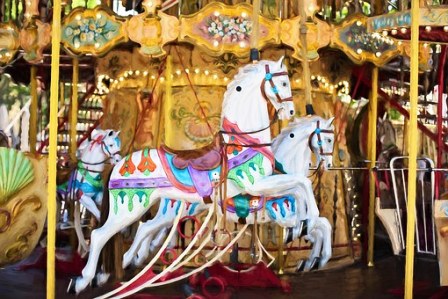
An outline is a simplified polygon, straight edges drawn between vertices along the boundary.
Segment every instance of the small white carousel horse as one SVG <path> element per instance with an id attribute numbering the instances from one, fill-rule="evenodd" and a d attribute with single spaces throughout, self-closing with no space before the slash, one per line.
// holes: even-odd
<path id="1" fill-rule="evenodd" d="M 92 135 L 90 139 L 86 139 L 79 147 L 77 151 L 78 162 L 77 166 L 71 174 L 67 184 L 66 188 L 59 188 L 58 191 L 62 198 L 66 200 L 73 200 L 78 201 L 100 221 L 100 208 L 103 196 L 103 180 L 101 175 L 104 170 L 106 163 L 117 164 L 121 159 L 120 153 L 121 144 L 119 133 L 112 130 L 96 130 Z M 80 244 L 85 251 L 89 251 L 81 230 L 79 206 L 77 205 L 75 211 L 75 228 Z"/>
<path id="2" fill-rule="evenodd" d="M 300 192 L 300 199 L 297 203 L 292 196 L 287 196 L 267 199 L 266 207 L 269 218 L 264 217 L 263 205 L 265 198 L 253 200 L 257 205 L 243 211 L 236 211 L 241 205 L 241 201 L 238 197 L 232 198 L 227 206 L 227 212 L 231 221 L 236 221 L 239 213 L 253 214 L 256 210 L 258 222 L 262 223 L 272 221 L 289 228 L 284 240 L 285 244 L 303 236 L 314 245 L 307 262 L 300 261 L 297 268 L 307 271 L 312 269 L 319 259 L 319 268 L 325 266 L 331 256 L 331 226 L 327 219 L 319 216 L 315 199 L 312 190 L 311 182 L 307 177 L 311 160 L 311 151 L 315 154 L 318 164 L 323 163 L 324 168 L 331 167 L 334 141 L 334 133 L 331 123 L 333 119 L 327 120 L 317 117 L 303 117 L 290 124 L 288 128 L 283 129 L 280 135 L 273 140 L 273 151 L 277 166 L 282 172 L 301 177 L 300 183 L 297 187 Z M 194 216 L 207 209 L 208 205 L 197 203 L 189 204 L 179 212 L 180 201 L 166 198 L 161 201 L 157 214 L 154 218 L 140 225 L 133 243 L 128 251 L 123 255 L 123 268 L 127 267 L 131 262 L 137 266 L 141 266 L 152 252 L 159 247 L 166 237 L 178 213 L 182 213 L 181 217 Z M 297 155 L 290 156 L 290 151 L 294 151 Z M 300 220 L 296 224 L 295 217 Z M 254 220 L 249 220 L 250 224 Z"/>
<path id="3" fill-rule="evenodd" d="M 109 202 L 110 206 L 108 218 L 105 224 L 92 232 L 89 259 L 80 277 L 70 282 L 69 291 L 74 290 L 77 294 L 84 289 L 94 277 L 99 255 L 105 243 L 116 233 L 141 218 L 148 209 L 162 198 L 175 198 L 186 202 L 197 203 L 214 200 L 214 186 L 212 181 L 220 178 L 222 154 L 222 149 L 205 148 L 195 152 L 175 152 L 163 147 L 158 149 L 146 149 L 130 154 L 114 167 L 109 182 Z M 228 161 L 227 196 L 232 197 L 242 193 L 251 193 L 250 187 L 264 177 L 272 174 L 274 161 L 269 145 L 271 141 L 269 116 L 267 104 L 272 104 L 280 119 L 288 119 L 295 114 L 288 74 L 281 58 L 278 62 L 262 61 L 242 67 L 228 87 L 223 100 L 221 119 L 221 131 L 224 135 L 224 142 L 239 145 L 235 147 L 229 146 L 225 155 Z M 282 181 L 283 186 L 278 186 L 277 189 L 290 189 L 290 183 Z M 256 188 L 257 193 L 263 188 Z"/>

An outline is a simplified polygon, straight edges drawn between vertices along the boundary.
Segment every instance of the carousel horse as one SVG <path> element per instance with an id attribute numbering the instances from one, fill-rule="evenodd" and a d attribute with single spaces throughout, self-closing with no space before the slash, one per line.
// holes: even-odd
<path id="1" fill-rule="evenodd" d="M 175 151 L 165 147 L 141 150 L 128 155 L 113 168 L 108 185 L 110 206 L 108 218 L 103 226 L 92 231 L 89 260 L 82 272 L 82 276 L 70 281 L 69 290 L 78 293 L 87 287 L 94 277 L 100 253 L 106 242 L 115 234 L 124 228 L 137 221 L 155 204 L 162 198 L 174 198 L 191 203 L 210 203 L 214 200 L 216 185 L 212 182 L 220 178 L 222 160 L 226 160 L 226 176 L 221 179 L 227 179 L 227 196 L 233 197 L 239 194 L 262 192 L 265 187 L 256 184 L 261 179 L 272 174 L 273 170 L 274 158 L 269 146 L 271 139 L 268 103 L 272 104 L 280 119 L 290 119 L 295 113 L 290 84 L 286 68 L 282 62 L 283 58 L 276 62 L 262 60 L 242 67 L 229 85 L 224 95 L 221 117 L 221 133 L 226 146 L 222 148 L 211 146 L 194 151 Z M 295 185 L 294 181 L 285 180 L 277 182 L 276 190 L 280 191 L 290 189 Z"/>
<path id="2" fill-rule="evenodd" d="M 314 244 L 309 258 L 306 262 L 300 261 L 296 269 L 307 271 L 314 267 L 319 258 L 319 268 L 323 267 L 331 256 L 331 226 L 326 218 L 313 215 L 306 216 L 307 209 L 316 210 L 317 206 L 313 196 L 312 198 L 301 198 L 299 202 L 291 201 L 291 197 L 270 198 L 266 204 L 269 219 L 262 216 L 264 200 L 258 201 L 257 209 L 251 208 L 250 213 L 258 212 L 257 219 L 263 219 L 267 222 L 278 222 L 290 217 L 289 212 L 297 210 L 300 221 L 294 226 L 288 227 L 284 242 L 288 243 L 299 238 L 305 233 L 305 239 Z M 334 134 L 331 128 L 331 120 L 327 121 L 317 117 L 304 117 L 295 121 L 273 141 L 273 152 L 277 163 L 277 167 L 285 171 L 281 165 L 289 163 L 289 161 L 279 162 L 283 160 L 284 153 L 280 154 L 280 150 L 287 148 L 286 143 L 279 141 L 287 135 L 297 135 L 295 140 L 302 141 L 291 145 L 301 158 L 295 162 L 300 163 L 306 167 L 286 168 L 294 175 L 307 176 L 311 159 L 311 151 L 317 157 L 316 162 L 323 163 L 324 168 L 332 166 L 331 153 L 333 152 Z M 127 267 L 131 262 L 136 266 L 142 266 L 151 252 L 160 247 L 174 221 L 178 212 L 182 213 L 182 218 L 195 216 L 207 209 L 207 205 L 198 203 L 186 205 L 184 209 L 179 211 L 180 201 L 164 198 L 161 202 L 157 213 L 154 218 L 140 225 L 132 245 L 123 257 L 123 268 Z M 239 197 L 229 199 L 230 203 L 227 207 L 227 213 L 249 213 L 249 209 L 237 212 Z M 298 187 L 302 189 L 311 188 L 311 183 L 308 179 L 308 184 Z M 315 216 L 314 221 L 309 221 L 311 216 Z M 322 145 L 318 144 L 320 138 Z M 277 146 L 284 143 L 283 147 Z M 301 194 L 308 194 L 302 191 Z"/>
<path id="3" fill-rule="evenodd" d="M 75 229 L 81 246 L 85 251 L 89 250 L 82 233 L 80 221 L 80 210 L 77 200 L 90 212 L 91 212 L 98 221 L 100 220 L 100 211 L 98 207 L 101 206 L 103 195 L 103 179 L 101 174 L 104 170 L 106 162 L 114 165 L 121 160 L 120 151 L 121 143 L 118 132 L 111 130 L 96 130 L 89 139 L 82 142 L 77 151 L 78 162 L 75 169 L 72 172 L 68 180 L 67 184 L 58 188 L 58 195 L 65 200 L 75 200 L 76 205 L 74 218 L 75 224 Z"/>

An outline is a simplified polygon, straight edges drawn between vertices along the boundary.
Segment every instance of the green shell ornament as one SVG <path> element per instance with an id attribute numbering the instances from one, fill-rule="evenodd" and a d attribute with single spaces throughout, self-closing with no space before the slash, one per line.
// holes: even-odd
<path id="1" fill-rule="evenodd" d="M 0 205 L 5 203 L 17 192 L 33 181 L 34 177 L 34 172 L 32 163 L 23 153 L 13 149 L 7 148 L 0 148 Z"/>

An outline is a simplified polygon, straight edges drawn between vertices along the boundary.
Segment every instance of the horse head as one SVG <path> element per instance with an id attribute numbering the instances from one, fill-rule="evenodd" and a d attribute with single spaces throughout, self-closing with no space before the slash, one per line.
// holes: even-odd
<path id="1" fill-rule="evenodd" d="M 260 61 L 259 63 L 264 70 L 264 77 L 261 85 L 262 93 L 265 99 L 271 103 L 277 112 L 279 119 L 283 120 L 292 118 L 295 114 L 295 111 L 290 83 L 287 69 L 283 62 L 284 57 L 283 56 L 276 62 Z"/>
<path id="2" fill-rule="evenodd" d="M 332 167 L 333 163 L 333 155 L 335 135 L 334 134 L 334 126 L 332 125 L 334 118 L 334 116 L 327 120 L 326 120 L 319 117 L 315 119 L 315 128 L 309 137 L 309 146 L 315 155 L 316 157 L 316 161 L 319 166 L 322 165 L 325 170 Z"/>
<path id="3" fill-rule="evenodd" d="M 119 162 L 122 158 L 120 154 L 121 148 L 121 141 L 119 137 L 120 131 L 108 130 L 106 130 L 105 134 L 101 142 L 103 152 L 110 158 L 110 162 L 114 165 Z"/>
<path id="4" fill-rule="evenodd" d="M 286 127 L 281 132 L 273 141 L 272 148 L 277 162 L 281 164 L 283 169 L 286 173 L 293 174 L 302 173 L 306 174 L 309 168 L 308 167 L 311 161 L 311 151 L 316 155 L 316 161 L 319 165 L 323 164 L 324 170 L 332 166 L 332 160 L 334 141 L 334 129 L 332 124 L 333 118 L 327 120 L 317 116 L 307 117 L 297 118 Z"/>

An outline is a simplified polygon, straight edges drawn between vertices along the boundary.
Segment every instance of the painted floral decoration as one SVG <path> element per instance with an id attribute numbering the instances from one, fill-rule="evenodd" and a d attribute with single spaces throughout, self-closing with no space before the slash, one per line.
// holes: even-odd
<path id="1" fill-rule="evenodd" d="M 75 21 L 68 24 L 64 29 L 63 33 L 72 43 L 75 48 L 79 48 L 86 45 L 93 45 L 97 48 L 99 48 L 106 44 L 109 40 L 113 39 L 115 36 L 119 34 L 119 25 L 108 20 L 105 16 L 101 14 L 97 14 L 97 18 L 79 18 Z"/>
<path id="2" fill-rule="evenodd" d="M 235 43 L 243 41 L 248 41 L 252 28 L 252 22 L 248 18 L 240 16 L 237 17 L 233 16 L 218 15 L 220 16 L 211 15 L 205 22 L 205 25 L 201 29 L 204 33 L 211 37 L 214 41 L 225 43 Z"/>

